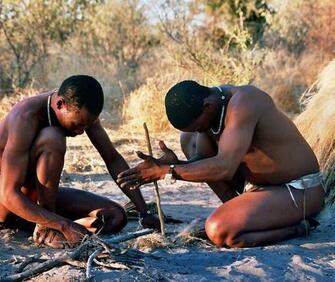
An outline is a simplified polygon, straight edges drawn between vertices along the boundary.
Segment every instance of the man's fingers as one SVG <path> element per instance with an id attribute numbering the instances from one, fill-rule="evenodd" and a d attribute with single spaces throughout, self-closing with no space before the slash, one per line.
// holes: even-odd
<path id="1" fill-rule="evenodd" d="M 142 184 L 136 184 L 138 185 L 130 186 L 130 190 L 134 190 L 138 189 L 141 185 Z"/>
<path id="2" fill-rule="evenodd" d="M 137 172 L 137 168 L 135 167 L 136 168 L 129 169 L 118 174 L 117 178 L 120 179 L 118 178 L 122 178 L 133 174 Z"/>
<path id="3" fill-rule="evenodd" d="M 138 157 L 144 160 L 146 160 L 152 157 L 150 157 L 150 156 L 143 153 L 139 151 L 136 152 L 136 153 Z"/>
<path id="4" fill-rule="evenodd" d="M 117 180 L 118 184 L 120 184 L 130 181 L 138 181 L 139 183 L 140 179 L 139 176 L 137 174 L 133 174 L 133 175 L 126 176 L 122 178 Z"/>
<path id="5" fill-rule="evenodd" d="M 42 244 L 44 241 L 48 233 L 49 229 L 45 227 L 41 226 L 37 224 L 36 225 L 33 234 L 33 238 L 36 243 L 38 244 Z"/>
<path id="6" fill-rule="evenodd" d="M 160 140 L 159 142 L 159 146 L 162 151 L 166 153 L 170 151 L 172 151 L 165 145 L 164 141 Z"/>
<path id="7" fill-rule="evenodd" d="M 121 188 L 128 188 L 128 187 L 132 189 L 135 189 L 141 186 L 141 185 L 140 181 L 136 180 L 129 180 L 127 181 L 126 181 L 121 184 L 120 185 Z"/>

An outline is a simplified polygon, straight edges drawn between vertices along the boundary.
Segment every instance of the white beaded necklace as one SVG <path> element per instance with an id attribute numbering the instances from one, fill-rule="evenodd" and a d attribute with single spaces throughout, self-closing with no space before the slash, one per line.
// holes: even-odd
<path id="1" fill-rule="evenodd" d="M 49 126 L 52 126 L 50 111 L 50 107 L 51 97 L 53 95 L 49 95 L 51 96 L 48 96 L 47 108 L 47 112 L 48 118 Z"/>
<path id="2" fill-rule="evenodd" d="M 222 128 L 223 120 L 225 109 L 225 105 L 222 106 L 222 110 L 221 112 L 219 126 L 217 131 L 216 131 L 212 128 L 209 130 L 213 133 L 212 134 L 216 135 L 220 132 Z M 221 88 L 217 86 L 216 87 L 221 93 L 223 92 Z M 221 98 L 221 100 L 225 100 L 225 96 L 222 95 Z"/>

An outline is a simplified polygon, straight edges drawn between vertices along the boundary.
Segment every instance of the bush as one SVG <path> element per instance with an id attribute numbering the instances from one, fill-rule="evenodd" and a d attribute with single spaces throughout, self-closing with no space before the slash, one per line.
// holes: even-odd
<path id="1" fill-rule="evenodd" d="M 335 43 L 333 36 L 332 36 L 335 24 L 331 17 L 335 11 L 335 2 L 328 0 L 315 1 L 309 0 L 287 0 L 278 2 L 277 13 L 273 15 L 269 21 L 269 25 L 264 37 L 265 46 L 263 50 L 266 54 L 262 65 L 258 68 L 255 83 L 265 90 L 273 97 L 279 108 L 288 113 L 299 113 L 299 107 L 297 102 L 304 91 L 316 80 L 317 76 L 325 65 L 333 58 L 333 47 Z"/>

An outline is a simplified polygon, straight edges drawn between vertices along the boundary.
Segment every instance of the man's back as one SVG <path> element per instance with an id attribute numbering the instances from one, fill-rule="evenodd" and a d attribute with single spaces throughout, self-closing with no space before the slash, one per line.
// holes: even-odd
<path id="1" fill-rule="evenodd" d="M 252 140 L 249 149 L 245 155 L 242 164 L 247 180 L 255 184 L 278 184 L 283 183 L 310 173 L 317 172 L 319 168 L 315 155 L 294 124 L 288 117 L 276 108 L 270 96 L 255 87 L 249 86 L 243 86 L 239 87 L 234 87 L 232 91 L 232 97 L 229 102 L 227 110 L 226 123 L 229 127 L 230 118 L 233 114 L 234 108 L 238 110 L 250 110 L 257 116 Z"/>
<path id="2" fill-rule="evenodd" d="M 32 124 L 37 124 L 35 135 L 37 134 L 40 129 L 45 125 L 40 121 L 41 111 L 47 111 L 46 107 L 44 110 L 43 106 L 46 104 L 47 98 L 50 93 L 42 94 L 27 98 L 17 103 L 0 123 L 0 159 L 2 159 L 2 155 L 8 141 L 9 134 L 9 130 L 11 130 L 14 125 L 12 124 L 12 120 L 16 118 L 22 117 L 27 121 Z M 20 135 L 24 136 L 26 132 L 22 132 Z M 0 170 L 1 172 L 1 165 Z"/>

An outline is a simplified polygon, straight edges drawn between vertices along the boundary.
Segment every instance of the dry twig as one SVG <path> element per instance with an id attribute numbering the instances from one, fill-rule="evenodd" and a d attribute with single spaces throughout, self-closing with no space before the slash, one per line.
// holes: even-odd
<path id="1" fill-rule="evenodd" d="M 158 185 L 157 181 L 154 181 L 155 193 L 157 205 L 159 219 L 160 221 L 161 233 L 164 238 L 165 236 L 165 232 L 164 217 L 161 206 L 161 202 L 160 197 Z M 146 123 L 143 124 L 143 125 L 145 132 L 148 150 L 150 156 L 152 157 L 153 155 L 152 150 L 149 133 Z"/>
<path id="2" fill-rule="evenodd" d="M 78 258 L 78 257 L 84 248 L 88 246 L 88 242 L 86 242 L 77 247 L 74 251 L 70 252 L 67 252 L 64 254 L 54 259 L 49 260 L 44 262 L 37 266 L 25 271 L 5 277 L 3 281 L 20 281 L 29 277 L 31 277 L 41 273 L 55 267 L 60 266 L 66 263 L 65 261 Z"/>
<path id="3" fill-rule="evenodd" d="M 84 241 L 76 248 L 70 252 L 66 252 L 55 258 L 43 261 L 42 259 L 34 258 L 29 258 L 21 264 L 18 270 L 22 272 L 14 274 L 1 278 L 1 281 L 21 281 L 24 279 L 35 276 L 53 268 L 67 264 L 73 265 L 79 267 L 83 267 L 83 262 L 79 260 L 82 256 L 85 250 L 90 249 L 94 252 L 89 256 L 86 266 L 86 276 L 87 278 L 91 277 L 90 273 L 91 271 L 92 263 L 99 254 L 104 250 L 107 252 L 108 258 L 117 259 L 117 255 L 122 255 L 120 248 L 108 246 L 111 244 L 116 244 L 130 240 L 148 234 L 153 233 L 153 229 L 146 229 L 130 233 L 124 235 L 116 236 L 110 239 L 106 240 L 99 238 L 95 235 L 91 236 Z M 31 263 L 35 262 L 44 261 L 37 266 L 28 268 L 25 272 L 23 269 Z M 114 251 L 116 253 L 114 256 Z"/>
<path id="4" fill-rule="evenodd" d="M 137 238 L 138 237 L 149 234 L 155 232 L 151 229 L 144 229 L 137 231 L 123 235 L 116 236 L 110 239 L 105 240 L 103 241 L 107 244 L 115 244 Z"/>
<path id="5" fill-rule="evenodd" d="M 99 252 L 100 254 L 102 250 L 101 246 L 100 248 L 96 249 L 89 257 L 87 261 L 86 272 L 86 277 L 87 279 L 91 278 L 91 276 L 90 271 L 91 273 L 92 264 L 93 260 L 99 255 Z"/>

